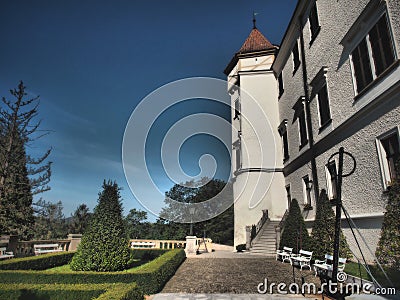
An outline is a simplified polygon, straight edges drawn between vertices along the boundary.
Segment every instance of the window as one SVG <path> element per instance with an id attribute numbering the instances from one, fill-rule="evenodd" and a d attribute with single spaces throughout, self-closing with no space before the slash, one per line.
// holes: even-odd
<path id="1" fill-rule="evenodd" d="M 235 109 L 234 120 L 237 119 L 239 119 L 240 113 L 241 115 L 240 110 L 240 104 L 239 99 L 237 99 L 234 104 Z"/>
<path id="2" fill-rule="evenodd" d="M 299 139 L 300 143 L 299 147 L 300 149 L 304 147 L 307 143 L 308 141 L 307 132 L 306 117 L 304 103 L 305 100 L 304 97 L 300 97 L 300 98 L 296 103 L 293 108 L 295 110 L 295 114 L 294 118 L 298 120 L 299 132 Z"/>
<path id="3" fill-rule="evenodd" d="M 330 161 L 326 166 L 327 187 L 327 191 L 329 199 L 334 200 L 332 199 L 337 199 L 337 172 L 336 161 Z"/>
<path id="4" fill-rule="evenodd" d="M 391 182 L 397 178 L 400 174 L 396 174 L 395 165 L 396 161 L 400 158 L 399 143 L 399 132 L 397 128 L 395 128 L 388 133 L 384 135 L 377 139 L 378 152 L 382 174 L 383 184 L 385 189 L 390 186 Z"/>
<path id="5" fill-rule="evenodd" d="M 287 206 L 288 210 L 290 208 L 291 200 L 292 200 L 291 195 L 291 190 L 290 185 L 288 185 L 284 188 L 286 189 L 287 202 Z"/>
<path id="6" fill-rule="evenodd" d="M 278 77 L 279 93 L 279 98 L 281 97 L 284 92 L 284 87 L 282 75 L 282 71 L 281 73 Z"/>
<path id="7" fill-rule="evenodd" d="M 311 205 L 311 182 L 308 175 L 307 175 L 303 177 L 303 186 L 304 200 L 304 204 L 307 205 Z"/>
<path id="8" fill-rule="evenodd" d="M 315 2 L 313 6 L 311 9 L 309 17 L 310 26 L 311 36 L 311 40 L 310 45 L 314 41 L 320 30 L 320 28 L 318 16 L 317 7 L 316 3 Z"/>
<path id="9" fill-rule="evenodd" d="M 298 46 L 298 42 L 296 39 L 292 52 L 293 57 L 293 61 L 294 69 L 293 74 L 295 73 L 300 65 L 299 52 Z"/>
<path id="10" fill-rule="evenodd" d="M 384 14 L 361 41 L 351 54 L 351 60 L 353 68 L 353 73 L 355 80 L 356 90 L 358 94 L 370 83 L 387 69 L 395 60 L 394 48 L 389 28 L 389 26 L 386 14 Z"/>
<path id="11" fill-rule="evenodd" d="M 320 125 L 321 129 L 323 127 L 331 121 L 331 117 L 329 103 L 327 87 L 326 83 L 319 91 L 317 94 L 318 102 Z"/>
<path id="12" fill-rule="evenodd" d="M 233 144 L 233 148 L 235 153 L 235 169 L 237 172 L 240 168 L 241 170 L 241 153 L 240 144 L 240 140 L 238 140 Z"/>
<path id="13" fill-rule="evenodd" d="M 285 120 L 279 125 L 278 130 L 282 140 L 283 159 L 284 162 L 288 160 L 289 158 L 289 149 L 288 145 L 287 128 L 287 120 Z"/>

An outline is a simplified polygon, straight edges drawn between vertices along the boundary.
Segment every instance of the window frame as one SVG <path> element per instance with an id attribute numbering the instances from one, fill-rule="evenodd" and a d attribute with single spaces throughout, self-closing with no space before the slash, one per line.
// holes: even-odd
<path id="1" fill-rule="evenodd" d="M 291 187 L 290 182 L 289 184 L 285 186 L 286 195 L 287 203 L 287 209 L 290 209 L 291 199 L 292 201 Z"/>
<path id="2" fill-rule="evenodd" d="M 329 200 L 336 200 L 337 198 L 337 177 L 335 178 L 333 177 L 331 172 L 330 169 L 330 164 L 334 164 L 335 168 L 336 176 L 338 172 L 338 164 L 337 159 L 336 159 L 332 161 L 327 163 L 325 166 L 325 170 L 327 187 L 327 193 Z M 333 183 L 334 181 L 334 185 Z"/>
<path id="3" fill-rule="evenodd" d="M 299 68 L 301 64 L 300 57 L 300 53 L 299 48 L 298 41 L 296 38 L 294 45 L 292 49 L 293 69 L 293 76 Z M 296 52 L 295 50 L 296 48 Z"/>
<path id="4" fill-rule="evenodd" d="M 375 142 L 376 144 L 378 159 L 380 170 L 383 189 L 385 191 L 387 191 L 391 181 L 392 181 L 389 164 L 386 156 L 386 152 L 383 146 L 382 141 L 388 138 L 393 135 L 395 135 L 399 144 L 399 149 L 400 147 L 400 130 L 398 125 L 390 130 L 384 133 L 377 137 Z"/>
<path id="5" fill-rule="evenodd" d="M 279 92 L 278 99 L 280 99 L 284 92 L 284 84 L 282 74 L 283 76 L 283 71 L 279 74 L 278 79 L 278 88 Z"/>
<path id="6" fill-rule="evenodd" d="M 287 119 L 286 119 L 282 121 L 278 128 L 278 131 L 281 137 L 282 143 L 283 162 L 284 163 L 289 160 L 290 156 L 289 151 L 289 143 L 287 133 Z"/>
<path id="7" fill-rule="evenodd" d="M 327 126 L 332 122 L 332 118 L 330 106 L 330 100 L 328 87 L 326 81 L 322 86 L 317 93 L 316 98 L 317 96 L 317 104 L 319 120 L 319 132 L 321 132 Z M 326 100 L 325 98 L 326 103 L 323 104 L 327 106 L 325 109 L 327 112 L 327 119 L 322 122 L 322 114 L 321 109 L 324 105 L 321 105 L 321 98 L 320 94 L 323 89 L 326 91 Z"/>
<path id="8" fill-rule="evenodd" d="M 316 0 L 312 6 L 311 5 L 310 12 L 308 17 L 310 32 L 310 41 L 309 45 L 311 46 L 320 32 L 321 28 L 319 20 L 318 11 L 317 2 Z M 315 15 L 316 24 L 313 24 L 312 18 L 312 14 L 316 14 Z"/>
<path id="9" fill-rule="evenodd" d="M 392 28 L 388 14 L 386 9 L 383 9 L 375 16 L 374 21 L 365 33 L 360 39 L 351 51 L 349 57 L 351 71 L 353 83 L 354 92 L 356 96 L 361 94 L 371 86 L 378 78 L 382 77 L 391 66 L 396 63 L 398 59 L 396 51 L 395 42 L 394 43 Z M 378 75 L 377 68 L 375 64 L 375 59 L 371 41 L 370 37 L 370 33 L 374 30 L 383 17 L 385 20 L 386 28 L 388 36 L 389 36 L 388 43 L 390 43 L 390 47 L 393 57 L 393 61 L 386 66 Z M 359 89 L 357 81 L 356 69 L 354 55 L 355 51 L 359 50 L 359 47 L 363 44 L 361 43 L 366 43 L 367 49 L 367 60 L 369 67 L 369 71 L 372 76 L 372 78 L 369 82 L 365 83 L 363 87 Z M 364 68 L 365 62 L 362 61 L 362 57 L 360 57 L 359 62 L 361 67 Z"/>
<path id="10" fill-rule="evenodd" d="M 304 205 L 308 205 L 312 206 L 312 196 L 311 189 L 312 191 L 311 183 L 309 175 L 306 175 L 302 177 L 303 195 L 303 200 Z"/>

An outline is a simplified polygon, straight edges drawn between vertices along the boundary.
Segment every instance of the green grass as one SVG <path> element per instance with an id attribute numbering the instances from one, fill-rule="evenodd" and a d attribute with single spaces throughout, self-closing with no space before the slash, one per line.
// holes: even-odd
<path id="1" fill-rule="evenodd" d="M 400 271 L 391 268 L 383 267 L 388 276 L 392 282 L 394 286 L 388 282 L 386 278 L 383 273 L 377 265 L 369 265 L 370 270 L 375 278 L 382 286 L 389 287 L 394 287 L 400 290 Z M 344 271 L 348 274 L 367 280 L 372 281 L 372 280 L 363 266 L 357 263 L 353 262 L 347 263 Z M 359 268 L 360 266 L 361 272 L 361 277 L 360 274 Z"/>
<path id="2" fill-rule="evenodd" d="M 64 265 L 48 269 L 43 272 L 54 273 L 78 273 L 81 271 L 74 271 L 71 269 L 69 264 L 65 264 L 67 265 Z M 132 267 L 128 269 L 122 271 L 118 271 L 118 272 L 123 273 L 129 273 L 134 272 L 143 265 L 149 262 L 148 260 L 142 260 L 139 259 L 135 260 Z M 98 273 L 103 273 L 101 272 L 95 272 Z"/>

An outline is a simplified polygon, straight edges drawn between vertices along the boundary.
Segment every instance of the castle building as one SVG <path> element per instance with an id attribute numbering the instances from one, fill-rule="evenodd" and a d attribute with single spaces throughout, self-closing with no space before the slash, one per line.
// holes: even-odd
<path id="1" fill-rule="evenodd" d="M 328 159 L 342 147 L 356 158 L 356 171 L 350 176 L 343 178 L 342 195 L 343 204 L 363 236 L 362 249 L 368 260 L 372 260 L 379 239 L 390 183 L 397 175 L 394 169 L 394 161 L 400 157 L 400 2 L 393 0 L 345 0 L 341 1 L 321 0 L 299 0 L 282 41 L 279 47 L 272 45 L 255 26 L 241 48 L 235 55 L 225 70 L 228 80 L 228 89 L 232 100 L 232 134 L 234 177 L 235 215 L 235 245 L 246 243 L 246 227 L 258 223 L 267 209 L 269 225 L 277 225 L 287 211 L 291 199 L 297 198 L 308 228 L 311 229 L 315 215 L 317 198 L 321 189 L 326 189 L 330 199 L 334 202 L 336 195 L 336 185 L 337 159 Z M 342 222 L 343 231 L 352 250 L 357 252 L 355 241 L 346 222 Z M 253 132 L 269 131 L 269 127 L 274 132 L 258 140 Z M 344 167 L 345 174 L 352 168 L 352 160 L 345 156 Z M 267 117 L 268 123 L 260 124 L 260 110 Z M 270 228 L 266 234 L 271 242 L 275 233 Z M 257 105 L 259 111 L 254 113 Z"/>

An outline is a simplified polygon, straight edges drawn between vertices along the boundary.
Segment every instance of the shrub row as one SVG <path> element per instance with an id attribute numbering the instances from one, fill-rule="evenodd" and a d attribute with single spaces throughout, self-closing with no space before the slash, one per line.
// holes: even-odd
<path id="1" fill-rule="evenodd" d="M 151 260 L 152 260 L 162 255 L 168 251 L 170 251 L 166 249 L 131 249 L 131 259 Z"/>
<path id="2" fill-rule="evenodd" d="M 114 272 L 83 272 L 61 273 L 45 271 L 38 271 L 34 272 L 25 270 L 13 271 L 8 270 L 0 271 L 0 281 L 4 284 L 11 284 L 20 283 L 37 285 L 44 284 L 49 284 L 78 285 L 82 283 L 91 284 L 129 283 L 136 282 L 140 291 L 125 287 L 121 289 L 118 295 L 128 295 L 117 299 L 129 299 L 129 297 L 136 299 L 131 295 L 152 294 L 158 292 L 175 272 L 178 267 L 185 260 L 185 253 L 183 249 L 178 250 L 171 250 L 152 261 L 136 269 L 130 271 Z M 117 292 L 110 293 L 110 297 Z M 104 299 L 113 299 L 111 298 L 101 298 Z"/>
<path id="3" fill-rule="evenodd" d="M 26 257 L 22 258 L 16 258 L 0 261 L 0 270 L 43 270 L 63 265 L 68 264 L 71 260 L 75 252 L 60 252 L 58 253 L 45 254 L 43 255 Z"/>

